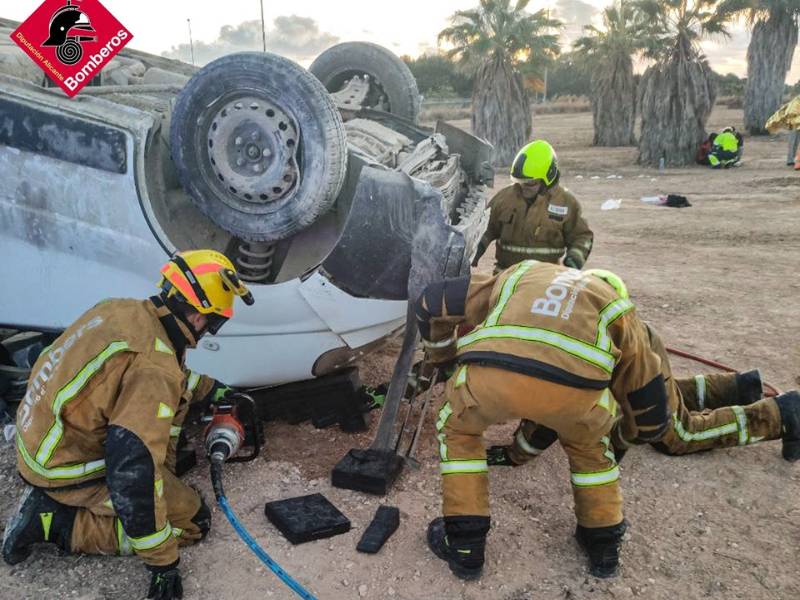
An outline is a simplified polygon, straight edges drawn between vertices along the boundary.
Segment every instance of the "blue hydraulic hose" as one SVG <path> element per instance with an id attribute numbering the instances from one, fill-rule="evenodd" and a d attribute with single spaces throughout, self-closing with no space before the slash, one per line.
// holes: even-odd
<path id="1" fill-rule="evenodd" d="M 211 476 L 217 502 L 234 529 L 241 538 L 268 568 L 282 581 L 300 597 L 306 600 L 318 600 L 294 579 L 260 547 L 235 516 L 224 494 L 222 486 L 222 461 L 211 460 Z"/>

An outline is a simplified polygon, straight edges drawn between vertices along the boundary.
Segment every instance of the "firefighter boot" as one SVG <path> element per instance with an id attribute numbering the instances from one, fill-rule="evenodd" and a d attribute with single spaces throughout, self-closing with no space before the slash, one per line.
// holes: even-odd
<path id="1" fill-rule="evenodd" d="M 752 404 L 762 399 L 763 395 L 763 389 L 760 371 L 758 369 L 739 373 L 735 375 L 738 396 L 736 404 L 743 406 Z"/>
<path id="2" fill-rule="evenodd" d="M 619 549 L 621 541 L 627 527 L 627 523 L 623 521 L 617 525 L 607 527 L 589 528 L 578 525 L 575 534 L 577 541 L 588 556 L 590 561 L 590 573 L 594 576 L 600 578 L 608 578 L 616 576 L 619 560 Z"/>
<path id="3" fill-rule="evenodd" d="M 4 561 L 11 566 L 23 561 L 30 555 L 33 545 L 39 543 L 55 543 L 62 551 L 69 552 L 71 535 L 77 509 L 57 502 L 39 489 L 28 486 L 24 491 L 18 507 L 7 523 L 3 539 L 2 552 Z"/>
<path id="4" fill-rule="evenodd" d="M 428 526 L 427 537 L 428 546 L 438 558 L 446 561 L 454 575 L 463 580 L 476 580 L 481 576 L 484 560 L 486 538 L 490 525 L 490 518 L 481 516 L 457 516 L 434 519 Z"/>
<path id="5" fill-rule="evenodd" d="M 782 456 L 788 461 L 793 461 L 800 460 L 800 393 L 797 391 L 790 391 L 775 397 L 775 401 L 779 409 L 781 420 L 782 444 Z"/>

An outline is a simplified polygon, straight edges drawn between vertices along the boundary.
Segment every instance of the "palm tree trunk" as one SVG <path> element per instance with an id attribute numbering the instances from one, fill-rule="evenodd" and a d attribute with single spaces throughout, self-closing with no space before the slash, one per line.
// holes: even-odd
<path id="1" fill-rule="evenodd" d="M 768 118 L 778 109 L 782 102 L 786 75 L 791 67 L 795 47 L 798 42 L 798 27 L 797 20 L 788 14 L 770 14 L 767 19 L 758 21 L 754 26 L 747 54 L 748 64 L 748 72 L 744 102 L 744 120 L 746 129 L 752 134 L 766 134 L 765 124 Z"/>
<path id="2" fill-rule="evenodd" d="M 667 166 L 682 166 L 693 163 L 698 147 L 707 136 L 705 127 L 716 99 L 717 90 L 712 78 L 712 71 L 705 59 L 698 56 L 692 49 L 688 40 L 681 40 L 669 61 L 649 67 L 640 81 L 640 102 L 642 123 L 638 162 L 642 164 L 657 166 L 662 158 Z"/>
<path id="3" fill-rule="evenodd" d="M 494 166 L 507 166 L 511 164 L 519 149 L 529 141 L 532 127 L 532 117 L 530 103 L 520 75 L 499 56 L 495 55 L 480 67 L 475 80 L 472 101 L 473 107 L 471 120 L 473 132 L 493 144 L 495 150 Z"/>
<path id="4" fill-rule="evenodd" d="M 592 105 L 594 132 L 593 144 L 597 146 L 628 146 L 636 144 L 634 129 L 636 116 L 636 83 L 634 78 L 632 62 L 629 56 L 618 56 L 595 71 L 592 77 Z"/>

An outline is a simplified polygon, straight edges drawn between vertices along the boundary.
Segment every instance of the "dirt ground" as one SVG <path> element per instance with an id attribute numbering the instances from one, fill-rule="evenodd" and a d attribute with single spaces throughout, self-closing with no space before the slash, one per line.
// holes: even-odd
<path id="1" fill-rule="evenodd" d="M 572 537 L 574 520 L 566 459 L 557 446 L 526 468 L 494 470 L 491 475 L 493 521 L 484 576 L 478 583 L 460 583 L 424 546 L 425 525 L 439 512 L 436 449 L 431 418 L 419 452 L 421 470 L 406 470 L 387 497 L 379 498 L 331 488 L 329 471 L 349 447 L 365 447 L 370 435 L 347 435 L 336 429 L 316 430 L 310 425 L 267 424 L 267 445 L 257 462 L 226 467 L 228 499 L 250 531 L 276 560 L 319 598 L 428 600 L 628 599 L 800 599 L 800 467 L 781 460 L 779 442 L 669 459 L 645 447 L 629 453 L 622 466 L 626 516 L 630 523 L 619 578 L 601 581 L 588 576 L 584 559 Z M 589 265 L 611 269 L 625 279 L 641 314 L 661 331 L 669 344 L 741 368 L 761 367 L 765 379 L 784 390 L 800 385 L 800 304 L 800 176 L 785 166 L 786 138 L 746 139 L 744 166 L 724 172 L 695 167 L 660 172 L 635 166 L 635 149 L 593 149 L 590 114 L 537 116 L 534 135 L 549 139 L 558 150 L 564 182 L 582 202 L 597 239 Z M 43 548 L 18 567 L 0 566 L 0 598 L 97 600 L 145 597 L 147 574 L 135 558 L 62 557 Z M 205 543 L 181 551 L 186 599 L 290 598 L 294 597 L 245 547 L 216 508 L 214 528 Z M 350 533 L 293 548 L 264 518 L 265 501 L 321 491 L 353 521 Z M 362 555 L 354 551 L 361 534 L 381 502 L 401 508 L 401 527 L 377 556 Z M 0 515 L 6 517 L 22 487 L 14 472 L 12 445 L 0 447 Z M 373 384 L 388 378 L 397 344 L 366 360 L 361 375 Z M 643 205 L 639 197 L 676 192 L 689 197 L 692 208 L 674 209 Z M 741 123 L 741 112 L 718 108 L 712 116 L 711 128 Z M 205 462 L 186 477 L 212 497 Z M 489 442 L 503 442 L 514 428 L 510 424 L 489 431 Z M 687 374 L 701 372 L 704 367 L 676 360 L 676 371 Z M 623 200 L 620 210 L 600 211 L 600 203 L 611 198 Z M 481 270 L 490 271 L 492 249 L 481 262 Z"/>

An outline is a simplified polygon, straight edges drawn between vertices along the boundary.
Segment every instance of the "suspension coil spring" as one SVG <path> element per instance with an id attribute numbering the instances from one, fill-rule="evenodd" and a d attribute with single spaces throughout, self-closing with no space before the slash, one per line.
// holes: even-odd
<path id="1" fill-rule="evenodd" d="M 238 247 L 238 254 L 236 261 L 241 278 L 247 282 L 254 283 L 263 283 L 268 281 L 272 275 L 272 269 L 274 256 L 276 249 L 276 245 L 264 242 L 250 242 L 242 241 Z"/>

